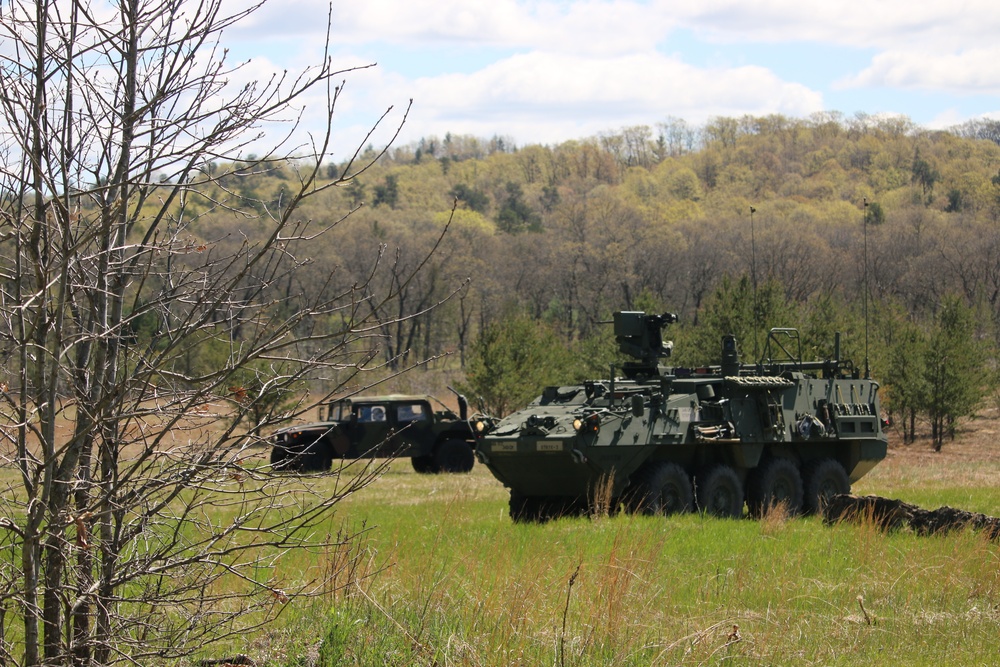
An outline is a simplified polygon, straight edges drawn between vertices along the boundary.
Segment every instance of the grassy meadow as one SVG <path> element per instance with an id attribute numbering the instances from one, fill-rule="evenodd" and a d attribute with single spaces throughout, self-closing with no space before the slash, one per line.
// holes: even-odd
<path id="1" fill-rule="evenodd" d="M 628 516 L 567 518 L 543 524 L 513 525 L 506 514 L 507 491 L 479 464 L 469 476 L 426 476 L 413 473 L 408 461 L 395 461 L 375 483 L 343 502 L 329 530 L 365 530 L 349 550 L 284 558 L 275 574 L 291 583 L 327 578 L 329 594 L 319 599 L 289 602 L 276 623 L 238 649 L 263 664 L 376 665 L 874 665 L 1000 665 L 1000 545 L 968 532 L 923 538 L 908 532 L 884 534 L 871 525 L 825 526 L 819 517 L 787 518 L 776 512 L 760 521 L 713 519 L 694 514 L 664 518 Z M 931 509 L 944 505 L 1000 516 L 1000 450 L 994 439 L 1000 423 L 994 415 L 974 421 L 938 454 L 924 440 L 908 447 L 893 445 L 888 459 L 855 486 L 854 492 L 899 498 Z M 343 567 L 352 553 L 361 555 L 352 567 Z"/>

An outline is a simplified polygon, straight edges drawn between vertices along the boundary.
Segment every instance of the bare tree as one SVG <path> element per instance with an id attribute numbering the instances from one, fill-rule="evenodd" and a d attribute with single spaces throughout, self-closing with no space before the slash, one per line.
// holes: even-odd
<path id="1" fill-rule="evenodd" d="M 181 656 L 272 619 L 286 600 L 315 591 L 310 582 L 280 579 L 273 566 L 282 551 L 336 541 L 319 528 L 339 500 L 368 483 L 374 470 L 335 484 L 321 476 L 291 480 L 272 474 L 253 446 L 274 419 L 306 410 L 324 396 L 302 399 L 286 414 L 245 418 L 266 395 L 289 390 L 305 379 L 318 379 L 330 391 L 361 385 L 381 342 L 369 313 L 389 311 L 393 294 L 331 277 L 309 293 L 289 294 L 290 275 L 307 262 L 308 243 L 337 224 L 296 219 L 295 209 L 307 198 L 368 168 L 356 158 L 372 137 L 363 137 L 339 180 L 318 184 L 322 164 L 328 157 L 331 121 L 342 87 L 328 54 L 312 69 L 232 86 L 244 73 L 227 63 L 220 41 L 223 31 L 260 9 L 258 2 L 229 14 L 222 0 L 124 0 L 116 3 L 15 1 L 0 8 L 0 152 L 0 298 L 2 373 L 0 508 L 0 665 L 139 664 Z M 294 154 L 295 178 L 278 202 L 249 202 L 225 183 L 252 147 L 255 170 L 284 164 Z M 298 111 L 308 96 L 325 102 L 325 126 L 300 145 Z M 211 225 L 223 215 L 248 220 L 260 212 L 257 237 Z M 284 137 L 261 151 L 262 128 L 286 120 Z M 215 364 L 190 363 L 206 345 L 223 352 Z M 254 393 L 246 390 L 247 373 L 260 382 Z M 368 276 L 382 270 L 377 257 Z"/>

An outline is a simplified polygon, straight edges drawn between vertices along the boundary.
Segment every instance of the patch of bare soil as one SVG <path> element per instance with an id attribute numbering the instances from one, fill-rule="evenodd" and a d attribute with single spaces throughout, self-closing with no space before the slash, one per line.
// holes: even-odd
<path id="1" fill-rule="evenodd" d="M 895 484 L 911 484 L 923 482 L 960 486 L 1000 486 L 1000 409 L 992 407 L 982 411 L 973 418 L 963 420 L 959 423 L 954 440 L 946 439 L 940 452 L 934 451 L 929 425 L 918 423 L 916 441 L 904 444 L 902 438 L 902 428 L 892 427 L 889 433 L 889 448 L 886 460 L 877 466 L 863 481 L 866 487 L 878 488 L 882 483 Z"/>
<path id="2" fill-rule="evenodd" d="M 1000 461 L 1000 448 L 997 437 L 1000 432 L 1000 408 L 992 407 L 982 411 L 973 418 L 960 421 L 953 440 L 946 438 L 940 452 L 934 452 L 929 424 L 917 423 L 917 438 L 913 443 L 902 444 L 902 428 L 890 428 L 890 438 L 889 459 L 901 459 L 911 461 L 954 461 L 958 462 L 971 460 L 982 461 Z"/>

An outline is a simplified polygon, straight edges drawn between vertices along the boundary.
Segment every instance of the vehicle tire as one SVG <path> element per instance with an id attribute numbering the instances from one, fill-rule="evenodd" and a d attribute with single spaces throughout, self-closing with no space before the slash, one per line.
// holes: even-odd
<path id="1" fill-rule="evenodd" d="M 472 447 L 465 441 L 453 439 L 447 440 L 440 444 L 434 456 L 434 461 L 439 471 L 449 473 L 468 473 L 473 469 L 475 457 Z"/>
<path id="2" fill-rule="evenodd" d="M 733 468 L 727 465 L 721 464 L 709 468 L 695 478 L 697 505 L 700 511 L 716 516 L 726 518 L 736 518 L 742 515 L 744 500 L 743 485 L 739 477 Z"/>
<path id="3" fill-rule="evenodd" d="M 751 517 L 760 518 L 772 508 L 783 504 L 790 515 L 797 515 L 802 511 L 803 499 L 803 483 L 799 468 L 793 460 L 782 458 L 774 458 L 764 462 L 752 472 L 748 483 L 747 502 Z"/>
<path id="4" fill-rule="evenodd" d="M 333 456 L 331 447 L 324 440 L 320 439 L 310 444 L 304 452 L 299 457 L 299 464 L 298 469 L 304 472 L 325 472 L 330 470 Z"/>
<path id="5" fill-rule="evenodd" d="M 586 504 L 577 499 L 564 497 L 542 496 L 527 496 L 511 490 L 509 505 L 510 518 L 516 523 L 533 522 L 542 523 L 568 516 L 578 516 L 586 510 Z"/>
<path id="6" fill-rule="evenodd" d="M 544 499 L 540 497 L 530 496 L 526 496 L 511 490 L 509 502 L 509 513 L 513 523 L 538 522 L 542 520 L 542 508 L 544 504 Z"/>
<path id="7" fill-rule="evenodd" d="M 826 504 L 834 495 L 851 493 L 851 486 L 849 477 L 843 466 L 834 459 L 827 458 L 811 462 L 804 469 L 804 492 L 803 509 L 806 514 L 813 514 L 821 512 Z"/>
<path id="8" fill-rule="evenodd" d="M 651 465 L 640 477 L 631 505 L 636 512 L 652 515 L 667 515 L 691 512 L 694 506 L 694 495 L 691 479 L 685 470 L 677 464 L 662 462 Z"/>
<path id="9" fill-rule="evenodd" d="M 411 461 L 413 468 L 417 473 L 424 474 L 430 474 L 438 472 L 438 470 L 433 456 L 427 455 L 423 455 L 421 456 L 412 456 Z"/>
<path id="10" fill-rule="evenodd" d="M 287 450 L 283 447 L 277 446 L 273 446 L 270 453 L 270 463 L 273 470 L 286 470 L 290 468 L 290 456 Z"/>

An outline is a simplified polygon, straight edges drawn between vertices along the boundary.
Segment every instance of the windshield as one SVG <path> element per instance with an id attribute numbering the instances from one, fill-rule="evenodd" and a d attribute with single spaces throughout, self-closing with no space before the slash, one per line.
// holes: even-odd
<path id="1" fill-rule="evenodd" d="M 338 401 L 327 405 L 326 421 L 346 421 L 349 419 L 351 410 L 349 402 L 343 401 Z"/>

